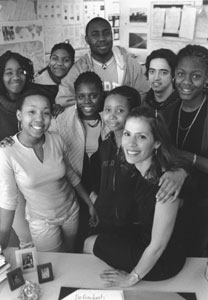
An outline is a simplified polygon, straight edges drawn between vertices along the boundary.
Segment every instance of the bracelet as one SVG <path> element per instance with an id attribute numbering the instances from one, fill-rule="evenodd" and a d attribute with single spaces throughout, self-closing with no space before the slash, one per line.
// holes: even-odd
<path id="1" fill-rule="evenodd" d="M 136 277 L 138 282 L 141 281 L 142 278 L 140 276 L 135 270 L 135 269 L 132 270 L 133 272 L 134 277 Z"/>
<path id="2" fill-rule="evenodd" d="M 197 159 L 197 155 L 195 154 L 194 153 L 192 164 L 192 168 L 195 164 Z"/>

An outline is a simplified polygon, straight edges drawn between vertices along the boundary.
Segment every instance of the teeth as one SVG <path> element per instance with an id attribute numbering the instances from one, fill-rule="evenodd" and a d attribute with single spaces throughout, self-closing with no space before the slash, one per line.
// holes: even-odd
<path id="1" fill-rule="evenodd" d="M 41 130 L 43 128 L 38 126 L 33 126 L 33 128 L 37 130 Z"/>
<path id="2" fill-rule="evenodd" d="M 140 152 L 136 151 L 131 151 L 127 150 L 127 153 L 130 155 L 136 155 Z"/>

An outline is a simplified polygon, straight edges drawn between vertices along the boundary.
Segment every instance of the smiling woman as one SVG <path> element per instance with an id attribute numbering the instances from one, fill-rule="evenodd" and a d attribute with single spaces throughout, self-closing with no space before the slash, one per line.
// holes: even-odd
<path id="1" fill-rule="evenodd" d="M 87 194 L 80 183 L 80 179 L 71 167 L 70 162 L 69 155 L 64 142 L 57 133 L 47 131 L 49 127 L 51 119 L 51 104 L 48 98 L 43 94 L 34 90 L 29 90 L 18 100 L 17 117 L 21 124 L 21 131 L 14 136 L 14 143 L 12 147 L 0 148 L 0 245 L 7 248 L 8 238 L 18 201 L 18 188 L 22 193 L 26 201 L 26 218 L 29 223 L 33 243 L 39 251 L 64 251 L 69 252 L 74 250 L 74 244 L 78 226 L 79 216 L 79 207 L 74 188 L 78 194 L 88 205 L 91 213 L 92 223 L 96 220 L 96 214 Z"/>
<path id="2" fill-rule="evenodd" d="M 48 66 L 43 69 L 37 73 L 37 77 L 35 77 L 35 83 L 41 84 L 52 85 L 59 85 L 61 81 L 61 80 L 68 72 L 72 66 L 74 62 L 75 55 L 75 51 L 71 44 L 65 43 L 60 43 L 54 45 L 51 51 L 50 58 Z"/>

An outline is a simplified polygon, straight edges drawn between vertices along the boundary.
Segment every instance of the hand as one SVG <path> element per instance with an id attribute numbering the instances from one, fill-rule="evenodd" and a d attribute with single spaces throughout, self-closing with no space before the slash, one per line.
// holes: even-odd
<path id="1" fill-rule="evenodd" d="M 90 205 L 89 210 L 90 217 L 89 222 L 90 227 L 96 227 L 98 225 L 99 221 L 99 219 L 96 211 L 93 205 Z"/>
<path id="2" fill-rule="evenodd" d="M 6 137 L 1 141 L 0 142 L 0 147 L 3 148 L 7 146 L 11 146 L 15 143 L 12 137 L 10 136 L 11 137 Z"/>
<path id="3" fill-rule="evenodd" d="M 124 288 L 132 286 L 138 282 L 136 278 L 130 274 L 124 271 L 113 269 L 109 270 L 105 270 L 100 276 L 105 282 L 105 287 L 120 287 Z"/>
<path id="4" fill-rule="evenodd" d="M 187 175 L 186 171 L 183 169 L 181 168 L 175 171 L 169 171 L 164 173 L 161 177 L 159 183 L 160 188 L 156 195 L 157 202 L 158 201 L 164 203 L 168 200 L 169 201 L 173 202 L 178 196 L 180 192 L 182 186 L 184 182 Z"/>
<path id="5" fill-rule="evenodd" d="M 59 104 L 53 104 L 52 116 L 55 118 L 57 118 L 57 116 L 63 112 L 65 108 L 63 107 Z"/>

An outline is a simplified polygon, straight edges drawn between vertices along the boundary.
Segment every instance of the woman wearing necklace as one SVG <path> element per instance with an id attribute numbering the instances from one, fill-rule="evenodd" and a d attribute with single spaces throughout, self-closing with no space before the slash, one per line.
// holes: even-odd
<path id="1" fill-rule="evenodd" d="M 208 179 L 208 103 L 207 99 L 206 86 L 208 82 L 208 50 L 204 47 L 197 45 L 188 45 L 180 50 L 177 56 L 177 61 L 175 75 L 175 84 L 179 94 L 180 101 L 175 104 L 175 109 L 173 114 L 173 118 L 169 126 L 173 141 L 178 149 L 180 149 L 185 158 L 192 165 L 191 175 L 187 183 L 187 187 L 184 191 L 185 199 L 185 206 L 188 210 L 188 215 L 187 226 L 189 235 L 188 238 L 188 255 L 195 256 L 208 256 L 208 191 L 207 185 Z"/>

